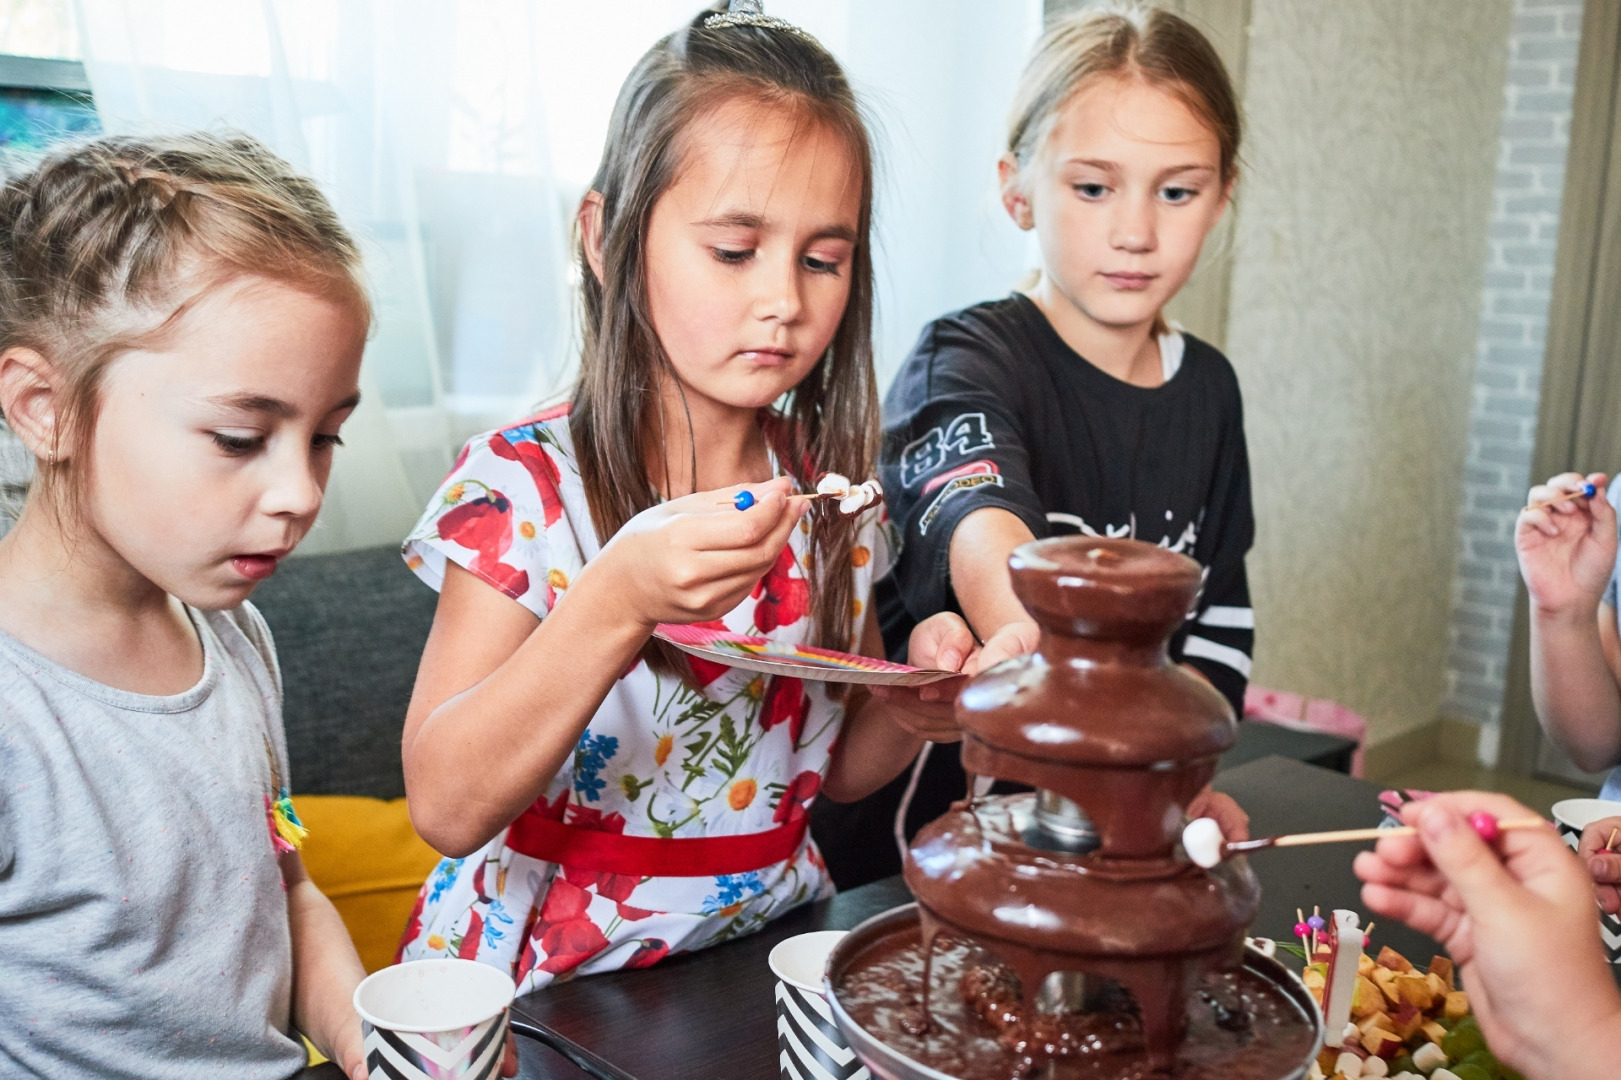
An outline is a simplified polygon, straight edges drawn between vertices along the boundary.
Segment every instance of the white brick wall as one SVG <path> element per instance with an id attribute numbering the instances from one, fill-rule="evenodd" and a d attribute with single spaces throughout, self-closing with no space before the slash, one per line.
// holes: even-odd
<path id="1" fill-rule="evenodd" d="M 1518 571 L 1512 545 L 1512 526 L 1529 483 L 1575 75 L 1582 9 L 1581 0 L 1515 0 L 1504 108 L 1477 347 L 1469 441 L 1464 474 L 1464 500 L 1459 521 L 1460 550 L 1454 585 L 1445 713 L 1483 723 L 1482 756 L 1494 762 Z"/>

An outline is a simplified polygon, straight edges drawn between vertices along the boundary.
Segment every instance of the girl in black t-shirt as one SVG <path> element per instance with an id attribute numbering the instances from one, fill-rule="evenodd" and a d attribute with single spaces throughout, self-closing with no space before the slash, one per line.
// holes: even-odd
<path id="1" fill-rule="evenodd" d="M 1032 284 L 1018 293 L 945 316 L 928 326 L 888 392 L 881 476 L 893 516 L 904 532 L 903 555 L 876 597 L 888 641 L 902 647 L 911 624 L 943 609 L 962 612 L 985 647 L 969 664 L 974 671 L 1034 649 L 1039 633 L 1013 592 L 1006 566 L 1012 549 L 1035 538 L 1070 533 L 1134 537 L 1188 554 L 1206 567 L 1208 579 L 1196 614 L 1172 642 L 1173 657 L 1208 679 L 1240 712 L 1250 667 L 1254 623 L 1243 562 L 1254 533 L 1239 387 L 1231 366 L 1216 348 L 1167 326 L 1161 311 L 1193 272 L 1203 242 L 1226 209 L 1236 179 L 1240 121 L 1229 77 L 1208 41 L 1186 21 L 1161 9 L 1121 13 L 1092 11 L 1057 21 L 1038 43 L 1017 90 L 1006 152 L 999 164 L 1003 204 L 1017 226 L 1037 233 L 1043 262 Z M 964 791 L 956 753 L 936 753 L 912 806 L 911 827 L 930 819 Z M 886 845 L 853 845 L 846 839 L 825 852 L 841 887 L 896 868 Z M 863 807 L 822 809 L 843 835 L 886 827 L 900 792 L 894 785 Z M 1217 818 L 1230 838 L 1245 835 L 1247 818 L 1231 799 L 1206 792 L 1188 810 Z"/>

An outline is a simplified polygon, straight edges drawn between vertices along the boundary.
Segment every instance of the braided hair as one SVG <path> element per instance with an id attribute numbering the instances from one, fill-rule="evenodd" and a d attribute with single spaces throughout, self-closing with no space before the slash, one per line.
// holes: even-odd
<path id="1" fill-rule="evenodd" d="M 0 351 L 24 347 L 42 354 L 56 370 L 60 402 L 51 449 L 36 474 L 35 487 L 55 498 L 82 485 L 103 375 L 116 356 L 154 341 L 208 290 L 235 278 L 257 275 L 354 304 L 370 320 L 359 249 L 318 187 L 258 141 L 242 133 L 190 133 L 153 137 L 109 136 L 64 145 L 0 186 Z"/>

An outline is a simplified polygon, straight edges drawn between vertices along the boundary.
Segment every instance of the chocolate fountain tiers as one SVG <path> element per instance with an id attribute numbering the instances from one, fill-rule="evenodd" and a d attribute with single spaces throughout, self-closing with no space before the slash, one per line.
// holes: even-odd
<path id="1" fill-rule="evenodd" d="M 904 877 L 917 899 L 917 923 L 895 911 L 856 931 L 835 953 L 828 980 L 835 1007 L 857 1050 L 876 1039 L 882 1053 L 861 1055 L 877 1076 L 1120 1077 L 1157 1074 L 1268 1078 L 1303 1075 L 1320 1040 L 1321 1019 L 1306 993 L 1281 967 L 1245 950 L 1245 933 L 1258 907 L 1259 886 L 1242 857 L 1207 871 L 1189 863 L 1176 847 L 1188 804 L 1213 777 L 1218 756 L 1236 741 L 1236 724 L 1226 700 L 1201 678 L 1169 661 L 1165 644 L 1191 611 L 1202 581 L 1199 564 L 1161 548 L 1129 540 L 1069 537 L 1024 545 L 1009 560 L 1015 592 L 1043 629 L 1038 652 L 1000 665 L 971 682 L 956 703 L 967 771 L 1031 785 L 1035 793 L 964 801 L 919 832 L 907 855 Z"/>

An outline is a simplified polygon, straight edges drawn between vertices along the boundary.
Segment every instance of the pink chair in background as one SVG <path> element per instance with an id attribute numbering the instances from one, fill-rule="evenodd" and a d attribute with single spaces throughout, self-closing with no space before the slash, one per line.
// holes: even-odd
<path id="1" fill-rule="evenodd" d="M 1338 702 L 1318 699 L 1308 699 L 1299 694 L 1256 686 L 1252 684 L 1246 690 L 1244 715 L 1247 720 L 1259 720 L 1294 729 L 1336 735 L 1354 740 L 1358 744 L 1352 758 L 1352 776 L 1362 778 L 1366 720 Z"/>

